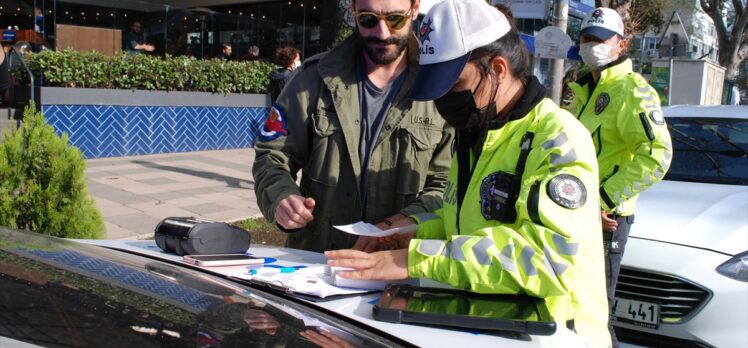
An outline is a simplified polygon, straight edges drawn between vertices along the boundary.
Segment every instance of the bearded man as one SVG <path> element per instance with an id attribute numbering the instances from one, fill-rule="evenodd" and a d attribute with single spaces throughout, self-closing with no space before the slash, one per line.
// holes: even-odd
<path id="1" fill-rule="evenodd" d="M 360 221 L 375 223 L 382 229 L 397 226 L 399 221 L 410 215 L 432 211 L 440 207 L 451 159 L 451 148 L 454 132 L 439 115 L 433 103 L 408 100 L 407 95 L 418 70 L 419 45 L 412 31 L 412 21 L 418 16 L 419 0 L 354 0 L 352 5 L 358 30 L 332 50 L 307 59 L 287 84 L 275 103 L 258 137 L 253 171 L 257 200 L 264 216 L 289 235 L 287 247 L 316 251 L 346 248 L 371 251 L 385 247 L 374 239 L 346 234 L 332 227 Z M 301 170 L 300 185 L 295 181 Z M 420 38 L 428 40 L 428 33 Z"/>

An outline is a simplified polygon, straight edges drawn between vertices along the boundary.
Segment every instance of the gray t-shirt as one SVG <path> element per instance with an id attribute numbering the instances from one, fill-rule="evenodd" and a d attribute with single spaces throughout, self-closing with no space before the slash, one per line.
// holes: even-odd
<path id="1" fill-rule="evenodd" d="M 390 84 L 381 89 L 369 80 L 368 75 L 365 70 L 365 62 L 361 58 L 358 63 L 359 86 L 361 106 L 361 123 L 360 146 L 359 150 L 360 154 L 362 172 L 361 193 L 362 201 L 365 206 L 366 198 L 365 189 L 367 185 L 367 181 L 368 175 L 367 170 L 371 154 L 375 145 L 383 123 L 389 109 L 393 101 L 399 92 L 407 75 L 407 71 L 402 73 Z"/>

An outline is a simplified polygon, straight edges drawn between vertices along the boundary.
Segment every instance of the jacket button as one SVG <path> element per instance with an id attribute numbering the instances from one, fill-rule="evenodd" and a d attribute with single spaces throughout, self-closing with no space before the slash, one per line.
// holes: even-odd
<path id="1" fill-rule="evenodd" d="M 346 192 L 345 195 L 347 197 L 351 197 L 351 193 L 350 192 Z"/>
<path id="2" fill-rule="evenodd" d="M 391 124 L 387 124 L 389 125 L 386 125 L 385 129 L 388 131 L 392 129 L 392 125 Z"/>

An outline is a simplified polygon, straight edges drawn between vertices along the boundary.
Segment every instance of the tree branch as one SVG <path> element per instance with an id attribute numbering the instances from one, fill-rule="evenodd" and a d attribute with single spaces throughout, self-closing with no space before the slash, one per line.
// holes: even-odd
<path id="1" fill-rule="evenodd" d="M 743 11 L 743 4 L 741 0 L 732 0 L 733 7 L 736 13 L 742 13 Z"/>

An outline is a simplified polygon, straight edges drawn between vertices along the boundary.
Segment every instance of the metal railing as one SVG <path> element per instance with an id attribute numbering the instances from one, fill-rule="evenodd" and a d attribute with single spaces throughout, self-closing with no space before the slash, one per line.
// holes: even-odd
<path id="1" fill-rule="evenodd" d="M 25 72 L 29 76 L 30 100 L 32 101 L 36 101 L 35 94 L 35 81 L 34 76 L 32 70 L 28 66 L 23 56 L 15 47 L 11 47 L 8 53 L 8 60 L 9 67 L 13 67 L 16 60 L 21 63 L 19 64 Z M 10 99 L 15 100 L 15 97 Z"/>

